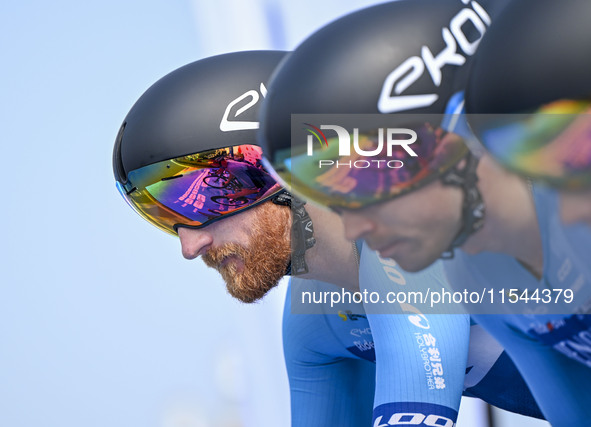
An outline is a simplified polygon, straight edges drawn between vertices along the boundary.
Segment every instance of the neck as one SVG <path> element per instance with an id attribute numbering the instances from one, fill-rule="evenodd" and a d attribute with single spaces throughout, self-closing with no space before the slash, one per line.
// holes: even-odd
<path id="1" fill-rule="evenodd" d="M 358 279 L 358 260 L 353 248 L 353 242 L 346 240 L 344 236 L 344 229 L 342 221 L 337 214 L 308 204 L 306 208 L 314 225 L 314 233 L 317 243 L 305 253 L 306 261 L 310 272 L 300 277 L 307 279 L 313 279 L 331 283 L 352 291 L 359 290 Z"/>
<path id="2" fill-rule="evenodd" d="M 491 160 L 489 156 L 485 156 L 480 160 L 477 172 L 479 180 L 478 184 L 486 209 L 486 217 L 484 226 L 470 237 L 462 247 L 467 253 L 473 254 L 485 251 L 503 253 L 511 256 L 523 263 L 536 275 L 540 275 L 543 268 L 543 258 L 542 247 L 535 207 L 528 183 L 519 177 L 506 171 Z"/>

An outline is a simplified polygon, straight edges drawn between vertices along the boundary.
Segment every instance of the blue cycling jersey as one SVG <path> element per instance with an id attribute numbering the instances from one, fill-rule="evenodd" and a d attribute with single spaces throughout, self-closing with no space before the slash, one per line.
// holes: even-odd
<path id="1" fill-rule="evenodd" d="M 591 426 L 591 321 L 591 316 L 584 314 L 589 313 L 591 305 L 591 277 L 589 269 L 591 258 L 588 251 L 591 246 L 591 228 L 578 225 L 565 227 L 560 220 L 558 198 L 555 192 L 546 188 L 534 186 L 533 193 L 542 241 L 544 265 L 542 278 L 538 279 L 512 257 L 502 254 L 485 252 L 473 256 L 457 249 L 455 258 L 443 263 L 450 283 L 457 288 L 500 287 L 531 291 L 538 289 L 569 289 L 573 291 L 573 302 L 568 305 L 563 300 L 560 309 L 569 314 L 549 314 L 558 312 L 556 307 L 539 307 L 528 312 L 527 302 L 519 302 L 523 314 L 515 314 L 515 307 L 499 306 L 499 310 L 511 308 L 513 313 L 498 315 L 474 315 L 475 320 L 495 337 L 512 357 L 530 387 L 544 414 L 553 426 Z"/>
<path id="2" fill-rule="evenodd" d="M 380 314 L 366 313 L 362 304 L 344 303 L 316 314 L 292 314 L 292 297 L 295 301 L 305 291 L 328 292 L 341 289 L 326 283 L 295 278 L 290 285 L 284 313 L 284 348 L 291 390 L 293 426 L 386 426 L 419 425 L 452 426 L 456 421 L 461 395 L 478 397 L 498 407 L 527 415 L 542 417 L 527 387 L 510 359 L 495 340 L 465 315 L 418 315 L 409 307 L 403 308 L 411 314 Z M 362 290 L 391 286 L 391 280 L 380 266 L 377 255 L 366 248 L 362 252 L 360 273 Z M 442 266 L 437 264 L 423 273 L 404 274 L 406 286 L 420 285 L 419 280 L 444 281 Z"/>

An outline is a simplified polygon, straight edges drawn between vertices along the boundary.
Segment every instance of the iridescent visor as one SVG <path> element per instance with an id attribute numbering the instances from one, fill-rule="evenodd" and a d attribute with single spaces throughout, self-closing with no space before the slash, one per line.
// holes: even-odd
<path id="1" fill-rule="evenodd" d="M 292 138 L 292 147 L 277 153 L 273 166 L 280 179 L 296 193 L 319 204 L 333 208 L 355 209 L 397 197 L 435 180 L 452 167 L 467 154 L 468 150 L 462 137 L 440 128 L 441 116 L 437 120 L 393 127 L 381 127 L 368 132 L 349 128 L 349 138 L 343 133 L 336 137 L 325 137 L 336 132 L 328 126 L 314 126 L 309 124 L 307 143 L 295 145 Z"/>
<path id="2" fill-rule="evenodd" d="M 577 190 L 591 187 L 591 101 L 582 101 L 562 100 L 544 106 L 535 112 L 530 114 L 494 115 L 467 115 L 468 121 L 477 137 L 494 158 L 510 170 L 537 180 L 541 180 L 552 186 L 568 190 Z"/>
<path id="3" fill-rule="evenodd" d="M 124 185 L 117 181 L 117 188 L 131 207 L 150 223 L 171 234 L 176 235 L 176 226 L 181 225 L 198 228 L 264 201 L 282 189 L 279 184 L 266 172 L 261 163 L 262 153 L 260 147 L 251 145 L 239 145 L 185 156 L 152 164 L 130 172 Z"/>

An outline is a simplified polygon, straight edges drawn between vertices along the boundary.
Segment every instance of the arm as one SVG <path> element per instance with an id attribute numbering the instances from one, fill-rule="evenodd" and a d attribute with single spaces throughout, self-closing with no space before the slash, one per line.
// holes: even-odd
<path id="1" fill-rule="evenodd" d="M 421 323 L 429 329 L 422 330 L 410 322 L 407 315 L 368 315 L 376 345 L 377 384 L 374 411 L 374 418 L 379 426 L 397 426 L 408 419 L 394 415 L 404 413 L 423 414 L 416 416 L 415 420 L 422 419 L 422 423 L 416 422 L 420 426 L 438 425 L 451 427 L 456 420 L 463 389 L 463 382 L 465 374 L 469 327 L 469 323 L 464 315 L 434 315 L 426 316 Z"/>
<path id="2" fill-rule="evenodd" d="M 409 303 L 399 304 L 378 303 L 365 305 L 374 338 L 376 351 L 377 380 L 373 419 L 375 427 L 401 426 L 411 424 L 419 426 L 440 426 L 451 427 L 456 420 L 463 388 L 468 350 L 470 321 L 468 315 L 423 315 Z M 392 260 L 383 260 L 365 246 L 362 252 L 360 271 L 360 288 L 379 293 L 384 301 L 387 292 L 417 290 L 433 288 L 445 279 L 439 263 L 419 273 L 405 273 Z"/>
<path id="3" fill-rule="evenodd" d="M 290 386 L 292 427 L 357 427 L 370 426 L 375 380 L 375 365 L 368 361 L 354 357 L 335 336 L 328 324 L 324 314 L 291 314 L 291 285 L 287 295 L 283 323 L 284 352 Z M 297 281 L 303 279 L 291 279 Z"/>
<path id="4" fill-rule="evenodd" d="M 544 418 L 531 392 L 518 369 L 500 344 L 478 324 L 472 324 L 470 330 L 470 343 L 466 376 L 464 384 L 464 396 L 476 397 L 494 406 L 511 412 L 542 419 Z"/>
<path id="5" fill-rule="evenodd" d="M 591 369 L 561 354 L 551 347 L 537 341 L 518 330 L 519 315 L 478 315 L 475 320 L 492 334 L 506 350 L 513 360 L 529 386 L 545 417 L 555 427 L 588 425 L 591 418 L 591 387 Z M 543 315 L 538 318 L 543 320 Z"/>

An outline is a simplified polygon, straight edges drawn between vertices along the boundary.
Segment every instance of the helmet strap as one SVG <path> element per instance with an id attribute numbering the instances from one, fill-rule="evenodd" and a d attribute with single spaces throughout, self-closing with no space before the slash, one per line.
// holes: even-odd
<path id="1" fill-rule="evenodd" d="M 286 275 L 300 275 L 309 272 L 305 259 L 305 254 L 306 250 L 314 246 L 316 242 L 314 235 L 314 230 L 312 221 L 304 206 L 306 203 L 298 199 L 286 191 L 276 195 L 272 200 L 276 205 L 290 206 L 292 214 L 291 239 L 291 244 L 292 248 L 291 259 L 286 269 Z"/>
<path id="2" fill-rule="evenodd" d="M 479 230 L 483 226 L 485 217 L 485 206 L 480 192 L 477 187 L 478 178 L 476 171 L 478 165 L 479 159 L 469 152 L 464 158 L 465 164 L 461 169 L 456 165 L 441 176 L 441 180 L 444 185 L 450 185 L 460 187 L 464 195 L 462 209 L 462 221 L 460 229 L 448 248 L 441 256 L 442 259 L 452 259 L 454 256 L 454 249 L 464 244 L 470 235 Z"/>

